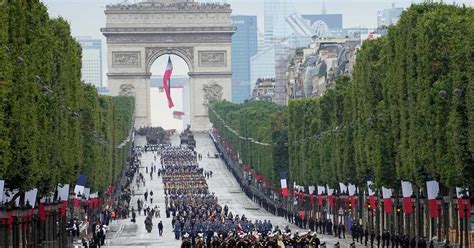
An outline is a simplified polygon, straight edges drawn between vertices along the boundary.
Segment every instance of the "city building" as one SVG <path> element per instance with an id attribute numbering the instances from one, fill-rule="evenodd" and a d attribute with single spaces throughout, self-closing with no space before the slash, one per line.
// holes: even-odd
<path id="1" fill-rule="evenodd" d="M 288 52 L 295 48 L 305 46 L 311 42 L 311 37 L 315 34 L 311 26 L 309 21 L 304 19 L 297 13 L 293 2 L 288 0 L 265 0 L 264 5 L 264 46 L 260 47 L 257 54 L 251 58 L 251 89 L 255 89 L 256 80 L 260 78 L 275 78 L 277 86 L 277 94 L 284 93 L 283 90 L 286 86 L 285 77 L 281 78 L 282 73 L 276 73 L 282 71 L 275 68 L 281 65 L 286 65 L 289 56 Z M 278 104 L 284 104 L 286 97 L 276 97 Z"/>
<path id="2" fill-rule="evenodd" d="M 273 101 L 274 96 L 275 92 L 275 79 L 273 78 L 269 78 L 267 79 L 258 79 L 256 83 L 255 87 L 252 91 L 251 101 Z"/>
<path id="3" fill-rule="evenodd" d="M 396 8 L 394 4 L 392 4 L 392 8 L 386 9 L 384 9 L 378 12 L 377 17 L 377 27 L 386 27 L 391 25 L 395 25 L 398 21 L 404 9 L 402 8 Z"/>
<path id="4" fill-rule="evenodd" d="M 237 29 L 232 38 L 232 101 L 235 103 L 244 103 L 250 96 L 251 87 L 250 86 L 251 73 L 250 58 L 256 54 L 258 49 L 257 26 L 257 16 L 249 16 L 237 15 L 231 17 L 233 24 Z"/>
<path id="5" fill-rule="evenodd" d="M 267 46 L 257 54 L 251 58 L 251 79 L 250 77 L 251 83 L 251 91 L 255 86 L 255 84 L 258 78 L 275 78 L 275 45 L 271 45 Z"/>
<path id="6" fill-rule="evenodd" d="M 302 18 L 306 20 L 310 21 L 310 25 L 312 25 L 317 22 L 320 21 L 326 23 L 329 29 L 342 29 L 343 27 L 343 15 L 341 14 L 313 14 L 311 15 L 302 15 Z"/>
<path id="7" fill-rule="evenodd" d="M 327 39 L 315 38 L 308 47 L 297 49 L 294 54 L 288 65 L 287 84 L 287 90 L 288 98 L 294 99 L 310 97 L 321 97 L 329 89 L 335 86 L 337 77 L 344 75 L 351 76 L 352 71 L 352 67 L 355 62 L 355 54 L 360 45 L 360 38 L 329 38 Z"/>
<path id="8" fill-rule="evenodd" d="M 101 39 L 94 39 L 90 37 L 76 37 L 77 42 L 79 43 L 82 49 L 82 59 L 81 78 L 85 83 L 94 85 L 96 87 L 101 87 L 102 85 L 103 74 L 102 71 L 102 43 Z"/>

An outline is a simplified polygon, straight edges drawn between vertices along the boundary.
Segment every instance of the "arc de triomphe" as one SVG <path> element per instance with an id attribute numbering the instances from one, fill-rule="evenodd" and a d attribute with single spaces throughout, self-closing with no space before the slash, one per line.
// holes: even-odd
<path id="1" fill-rule="evenodd" d="M 231 23 L 231 9 L 229 4 L 205 4 L 197 3 L 192 0 L 150 0 L 135 4 L 120 4 L 107 6 L 105 11 L 106 17 L 106 27 L 100 30 L 107 37 L 108 59 L 108 85 L 111 95 L 135 95 L 135 127 L 147 126 L 151 124 L 150 112 L 154 106 L 150 106 L 150 69 L 153 63 L 158 57 L 168 54 L 174 54 L 184 59 L 189 68 L 190 86 L 190 114 L 191 126 L 193 130 L 208 130 L 210 126 L 207 113 L 209 100 L 216 99 L 224 99 L 231 100 L 231 37 L 236 30 Z"/>

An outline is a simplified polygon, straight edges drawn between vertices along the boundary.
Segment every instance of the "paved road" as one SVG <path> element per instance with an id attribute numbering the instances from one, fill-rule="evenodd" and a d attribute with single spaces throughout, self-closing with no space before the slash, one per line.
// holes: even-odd
<path id="1" fill-rule="evenodd" d="M 207 153 L 214 154 L 216 151 L 211 139 L 204 133 L 199 133 L 195 136 L 197 143 L 197 152 L 203 154 L 203 160 L 199 163 L 205 170 L 213 170 L 213 177 L 208 180 L 208 184 L 211 192 L 215 192 L 221 205 L 227 204 L 230 211 L 234 214 L 245 215 L 248 219 L 271 220 L 274 226 L 277 225 L 281 228 L 287 225 L 293 230 L 297 230 L 297 227 L 289 223 L 283 218 L 272 215 L 252 201 L 242 192 L 236 180 L 227 169 L 224 163 L 221 159 L 211 158 L 207 158 Z M 136 224 L 130 222 L 130 220 L 124 220 L 116 221 L 110 225 L 111 231 L 108 235 L 107 240 L 107 246 L 116 247 L 179 247 L 180 242 L 174 239 L 174 235 L 171 230 L 171 218 L 165 218 L 164 192 L 161 178 L 156 178 L 156 173 L 151 181 L 149 176 L 145 176 L 146 182 L 146 189 L 154 191 L 154 197 L 152 206 L 157 205 L 159 206 L 162 218 L 154 219 L 153 222 L 154 227 L 151 233 L 146 232 L 144 224 L 144 215 L 138 216 Z M 141 172 L 145 175 L 146 166 L 150 166 L 152 163 L 159 164 L 159 156 L 155 163 L 152 153 L 143 153 Z M 136 203 L 138 198 L 143 199 L 144 188 L 140 188 L 137 193 L 132 199 L 132 205 L 137 210 Z M 328 244 L 328 247 L 332 247 L 335 241 L 333 237 L 321 236 L 320 238 Z M 158 234 L 157 225 L 159 220 L 163 221 L 164 227 L 164 233 L 161 238 Z M 137 137 L 137 145 L 144 145 L 146 141 L 144 137 Z M 178 144 L 178 137 L 174 136 L 172 140 L 173 144 Z M 349 247 L 347 240 L 341 243 L 342 247 Z M 149 200 L 146 204 L 150 205 Z"/>

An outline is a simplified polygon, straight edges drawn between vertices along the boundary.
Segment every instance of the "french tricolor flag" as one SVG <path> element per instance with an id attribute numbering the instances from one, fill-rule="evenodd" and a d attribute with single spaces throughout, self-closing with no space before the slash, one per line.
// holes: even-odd
<path id="1" fill-rule="evenodd" d="M 384 210 L 386 214 L 393 214 L 393 209 L 392 194 L 392 189 L 387 188 L 383 187 L 382 188 L 382 193 L 384 205 Z"/>
<path id="2" fill-rule="evenodd" d="M 402 190 L 403 200 L 403 207 L 404 211 L 406 214 L 410 214 L 413 213 L 413 206 L 411 200 L 412 200 L 411 197 L 413 195 L 413 191 L 412 184 L 409 182 L 405 181 L 401 181 Z"/>
<path id="3" fill-rule="evenodd" d="M 288 197 L 288 190 L 286 176 L 286 172 L 282 171 L 283 172 L 280 172 L 281 191 L 281 193 L 284 197 Z"/>
<path id="4" fill-rule="evenodd" d="M 372 209 L 375 209 L 376 207 L 375 193 L 372 189 L 373 185 L 373 182 L 371 181 L 367 181 L 367 185 L 369 197 L 370 204 Z"/>
<path id="5" fill-rule="evenodd" d="M 435 217 L 439 217 L 439 213 L 436 199 L 438 195 L 439 191 L 439 184 L 437 181 L 433 180 L 431 181 L 427 181 L 426 184 L 427 186 L 428 202 L 429 213 L 431 218 Z"/>
<path id="6" fill-rule="evenodd" d="M 169 56 L 168 60 L 167 67 L 164 73 L 163 78 L 163 88 L 165 91 L 168 102 L 168 104 L 169 108 L 173 108 L 174 106 L 173 100 L 172 100 L 170 92 L 170 81 L 173 69 L 173 65 L 171 60 Z"/>

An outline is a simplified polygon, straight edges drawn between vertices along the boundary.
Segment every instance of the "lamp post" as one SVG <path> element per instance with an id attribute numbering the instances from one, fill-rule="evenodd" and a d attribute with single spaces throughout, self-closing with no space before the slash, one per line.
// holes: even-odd
<path id="1" fill-rule="evenodd" d="M 397 229 L 398 235 L 401 235 L 402 231 L 401 227 L 403 226 L 402 224 L 402 220 L 401 215 L 402 217 L 401 207 L 399 199 L 401 198 L 397 197 L 397 203 L 396 207 L 397 217 L 398 218 L 397 222 L 398 230 Z"/>
<path id="2" fill-rule="evenodd" d="M 467 208 L 470 206 L 470 197 L 465 193 L 462 198 L 463 203 L 464 219 L 464 223 L 465 241 L 465 246 L 466 248 L 469 247 L 469 241 L 468 228 L 468 224 L 469 220 L 467 212 L 468 210 L 471 211 Z"/>
<path id="3" fill-rule="evenodd" d="M 438 232 L 437 231 L 438 240 L 440 243 L 442 239 L 441 226 L 442 219 L 441 219 L 443 215 L 441 211 L 442 209 L 443 202 L 443 198 L 439 196 L 436 199 L 437 206 L 439 215 L 436 223 Z M 434 229 L 432 232 L 434 233 Z"/>
<path id="4" fill-rule="evenodd" d="M 446 240 L 446 244 L 448 244 L 450 243 L 449 238 L 449 208 L 450 198 L 449 196 L 445 196 L 443 197 L 444 207 L 444 224 Z"/>
<path id="5" fill-rule="evenodd" d="M 457 213 L 458 218 L 456 218 L 458 221 L 457 225 L 458 224 L 460 229 L 459 232 L 457 230 L 456 233 L 457 237 L 459 237 L 459 247 L 462 248 L 463 246 L 463 234 L 464 236 L 463 227 L 463 223 L 462 219 L 460 215 L 460 211 L 464 210 L 463 209 L 459 209 L 463 207 L 464 206 L 460 206 L 458 201 L 456 201 L 456 205 L 455 209 Z M 458 226 L 457 227 L 458 229 Z"/>
<path id="6" fill-rule="evenodd" d="M 420 192 L 418 199 L 418 238 L 420 239 L 424 236 L 423 233 L 423 212 L 425 200 L 425 198 L 422 192 Z"/>
<path id="7" fill-rule="evenodd" d="M 415 211 L 416 203 L 417 199 L 415 194 L 413 193 L 411 197 L 411 201 L 413 209 L 413 211 L 410 216 L 411 216 L 413 227 L 408 229 L 411 237 L 411 233 L 413 233 L 413 237 L 416 237 L 416 222 Z"/>
<path id="8" fill-rule="evenodd" d="M 346 207 L 348 200 L 348 192 L 346 191 L 347 192 L 342 192 L 342 209 L 343 211 L 342 222 L 345 226 L 346 224 Z"/>

